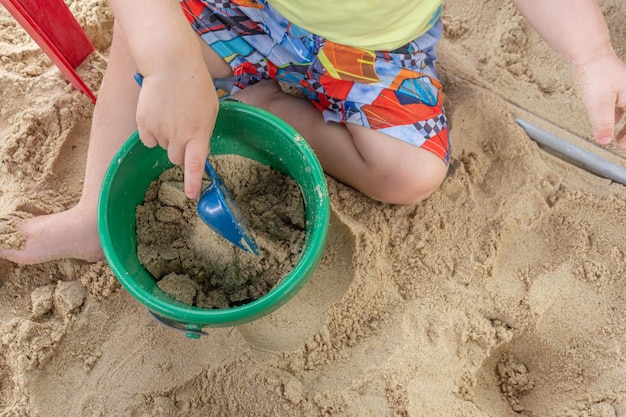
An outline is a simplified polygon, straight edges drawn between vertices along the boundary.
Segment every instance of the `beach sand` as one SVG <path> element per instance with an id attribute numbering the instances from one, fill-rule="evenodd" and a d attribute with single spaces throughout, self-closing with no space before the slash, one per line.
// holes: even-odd
<path id="1" fill-rule="evenodd" d="M 575 142 L 590 144 L 590 126 L 563 59 L 555 55 L 505 0 L 448 0 L 445 5 L 446 34 L 439 47 L 439 71 L 445 85 L 446 105 L 452 127 L 452 162 L 449 176 L 439 190 L 423 203 L 398 207 L 375 202 L 328 177 L 332 213 L 327 248 L 314 276 L 296 297 L 273 314 L 243 326 L 205 329 L 208 334 L 197 341 L 160 324 L 118 283 L 105 261 L 93 264 L 68 260 L 24 267 L 0 259 L 0 416 L 238 416 L 299 416 L 626 417 L 626 306 L 625 187 L 576 167 L 538 146 L 515 122 L 516 115 Z M 65 210 L 80 197 L 93 104 L 73 88 L 3 8 L 0 12 L 0 214 L 28 216 Z M 78 70 L 96 91 L 106 64 L 112 18 L 104 0 L 67 1 L 97 49 Z M 626 60 L 626 4 L 620 0 L 601 0 L 618 54 Z M 0 230 L 4 244 L 19 241 L 11 226 L 16 220 L 5 219 Z M 613 145 L 597 152 L 623 166 L 624 152 Z"/>

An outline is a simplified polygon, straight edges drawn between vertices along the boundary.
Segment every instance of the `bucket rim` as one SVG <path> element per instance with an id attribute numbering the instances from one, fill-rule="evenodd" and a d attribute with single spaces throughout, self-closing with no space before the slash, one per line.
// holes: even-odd
<path id="1" fill-rule="evenodd" d="M 134 132 L 118 151 L 105 173 L 98 204 L 98 230 L 105 259 L 117 279 L 130 294 L 153 313 L 170 319 L 185 326 L 196 327 L 220 327 L 237 325 L 252 321 L 273 312 L 293 297 L 308 280 L 321 260 L 327 237 L 330 214 L 330 204 L 325 175 L 317 158 L 307 142 L 286 122 L 269 112 L 251 105 L 235 101 L 221 101 L 218 116 L 223 112 L 232 112 L 258 119 L 262 118 L 264 123 L 270 123 L 275 130 L 286 138 L 290 138 L 300 152 L 307 167 L 306 171 L 311 177 L 315 185 L 314 207 L 306 206 L 304 210 L 314 210 L 314 215 L 311 222 L 307 221 L 305 241 L 308 239 L 296 264 L 268 293 L 249 303 L 226 309 L 207 309 L 186 305 L 175 300 L 167 302 L 157 297 L 136 282 L 126 269 L 116 250 L 111 228 L 109 226 L 109 218 L 112 214 L 108 207 L 110 186 L 128 154 L 139 148 L 146 148 L 140 141 L 138 132 Z M 307 196 L 298 179 L 294 178 L 298 184 L 305 200 Z"/>

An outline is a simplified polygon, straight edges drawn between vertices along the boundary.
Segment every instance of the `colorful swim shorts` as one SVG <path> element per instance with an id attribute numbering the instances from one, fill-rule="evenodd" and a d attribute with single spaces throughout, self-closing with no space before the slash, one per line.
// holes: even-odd
<path id="1" fill-rule="evenodd" d="M 254 84 L 264 79 L 273 79 L 297 89 L 319 109 L 327 122 L 352 123 L 372 129 L 433 152 L 447 164 L 450 156 L 447 121 L 443 111 L 441 85 L 437 78 L 434 64 L 436 59 L 435 46 L 442 34 L 441 20 L 420 37 L 393 51 L 372 51 L 350 47 L 335 43 L 302 29 L 284 18 L 264 0 L 180 0 L 181 5 L 193 28 L 232 68 L 235 79 L 233 92 Z"/>

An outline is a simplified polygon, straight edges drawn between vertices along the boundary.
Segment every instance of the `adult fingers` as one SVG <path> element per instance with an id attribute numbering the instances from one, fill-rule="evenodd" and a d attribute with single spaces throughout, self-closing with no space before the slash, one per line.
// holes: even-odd
<path id="1" fill-rule="evenodd" d="M 184 190 L 188 198 L 194 199 L 198 197 L 200 193 L 202 179 L 204 171 L 205 162 L 209 153 L 209 148 L 205 142 L 200 140 L 194 140 L 187 142 L 184 154 Z"/>

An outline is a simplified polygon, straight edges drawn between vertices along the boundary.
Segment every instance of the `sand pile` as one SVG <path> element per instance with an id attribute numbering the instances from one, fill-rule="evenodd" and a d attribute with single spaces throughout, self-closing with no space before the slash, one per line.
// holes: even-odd
<path id="1" fill-rule="evenodd" d="M 137 251 L 139 261 L 158 282 L 158 287 L 173 298 L 189 305 L 210 309 L 227 308 L 249 303 L 268 293 L 283 277 L 287 276 L 296 264 L 303 247 L 305 232 L 305 215 L 303 198 L 297 183 L 292 178 L 254 160 L 234 155 L 220 155 L 209 157 L 247 225 L 249 236 L 254 240 L 258 254 L 243 250 L 225 239 L 203 221 L 198 211 L 223 226 L 224 218 L 199 208 L 198 199 L 190 200 L 184 195 L 183 169 L 177 166 L 167 170 L 152 182 L 136 211 Z"/>

